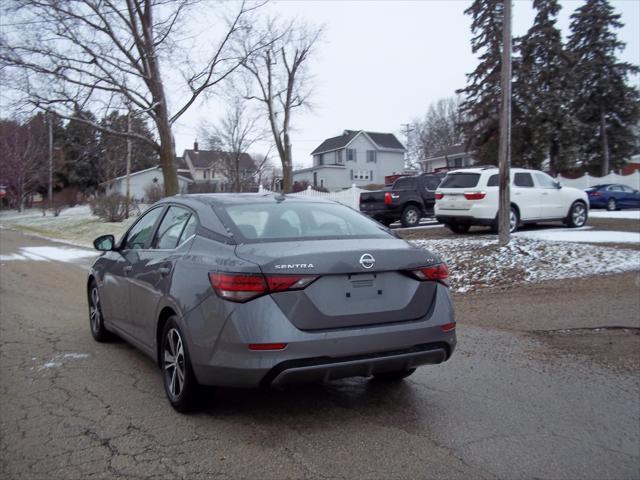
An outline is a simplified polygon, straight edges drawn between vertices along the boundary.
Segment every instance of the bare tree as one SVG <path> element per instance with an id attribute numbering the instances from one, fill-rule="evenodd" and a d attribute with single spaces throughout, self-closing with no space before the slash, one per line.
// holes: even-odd
<path id="1" fill-rule="evenodd" d="M 43 131 L 37 131 L 37 126 L 33 122 L 22 124 L 14 120 L 0 120 L 0 183 L 6 187 L 11 206 L 22 211 L 29 196 L 33 194 L 45 181 L 46 147 L 42 140 L 47 134 Z"/>
<path id="2" fill-rule="evenodd" d="M 459 106 L 459 99 L 455 97 L 442 98 L 431 104 L 424 118 L 413 122 L 411 126 L 413 130 L 409 136 L 409 151 L 413 160 L 421 160 L 430 156 L 436 151 L 462 143 L 464 139 L 460 127 L 461 120 Z"/>
<path id="3" fill-rule="evenodd" d="M 217 124 L 203 124 L 200 129 L 208 148 L 220 151 L 219 161 L 215 168 L 220 171 L 232 186 L 233 191 L 238 192 L 242 191 L 254 183 L 257 166 L 248 152 L 254 144 L 263 138 L 264 134 L 258 123 L 258 117 L 251 114 L 247 107 L 245 98 L 235 96 L 230 98 L 228 107 L 223 118 Z"/>
<path id="4" fill-rule="evenodd" d="M 307 69 L 307 64 L 321 35 L 322 30 L 312 28 L 306 25 L 297 25 L 292 21 L 285 25 L 273 20 L 267 23 L 266 33 L 254 31 L 248 35 L 243 53 L 245 60 L 243 64 L 250 77 L 249 90 L 245 98 L 256 100 L 262 104 L 282 166 L 282 187 L 284 192 L 290 192 L 292 187 L 292 159 L 290 134 L 292 113 L 297 108 L 309 106 L 309 98 L 311 91 L 310 80 Z M 266 44 L 256 55 L 249 55 L 251 48 L 259 40 Z"/>
<path id="5" fill-rule="evenodd" d="M 233 48 L 233 44 L 250 28 L 252 13 L 264 3 L 216 4 L 219 9 L 232 5 L 234 12 L 229 15 L 223 29 L 208 28 L 207 32 L 218 32 L 218 38 L 199 38 L 197 44 L 192 37 L 181 32 L 181 26 L 189 22 L 187 15 L 191 12 L 203 18 L 207 3 L 194 0 L 178 0 L 171 2 L 164 0 L 7 0 L 2 7 L 2 18 L 14 20 L 4 25 L 4 34 L 0 39 L 0 62 L 13 87 L 28 104 L 47 111 L 54 110 L 62 117 L 84 122 L 110 134 L 133 138 L 150 144 L 158 153 L 163 171 L 165 192 L 169 196 L 179 191 L 175 163 L 175 148 L 172 126 L 203 94 L 230 76 L 256 49 L 266 44 L 260 36 L 252 36 L 256 43 L 244 42 L 244 49 Z M 123 110 L 128 108 L 139 114 L 147 115 L 155 127 L 158 140 L 133 132 L 113 130 L 89 118 L 74 116 L 73 112 L 90 109 L 98 119 L 114 108 Z M 170 69 L 183 78 L 181 87 L 168 83 L 165 76 Z M 169 102 L 168 92 L 176 96 L 181 93 L 181 102 Z"/>

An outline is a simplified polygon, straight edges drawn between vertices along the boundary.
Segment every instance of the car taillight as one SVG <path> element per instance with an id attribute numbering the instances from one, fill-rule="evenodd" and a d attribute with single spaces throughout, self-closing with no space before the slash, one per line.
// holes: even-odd
<path id="1" fill-rule="evenodd" d="M 456 326 L 456 323 L 454 322 L 450 323 L 449 323 L 441 325 L 440 328 L 442 332 L 447 333 L 452 331 L 455 330 Z"/>
<path id="2" fill-rule="evenodd" d="M 447 265 L 444 263 L 439 264 L 414 270 L 410 272 L 413 276 L 419 280 L 424 281 L 437 281 L 449 287 L 448 280 L 449 274 Z"/>
<path id="3" fill-rule="evenodd" d="M 602 193 L 598 191 L 592 191 L 594 192 L 589 192 L 589 196 L 595 197 L 599 197 L 602 196 Z"/>
<path id="4" fill-rule="evenodd" d="M 486 192 L 482 191 L 472 191 L 470 192 L 465 192 L 464 195 L 467 200 L 480 200 L 485 198 L 486 194 Z"/>
<path id="5" fill-rule="evenodd" d="M 391 205 L 392 203 L 392 197 L 390 192 L 386 192 L 384 196 L 384 203 L 387 205 Z"/>
<path id="6" fill-rule="evenodd" d="M 436 192 L 435 195 L 435 199 L 438 200 L 442 199 L 444 196 L 445 195 L 441 192 Z"/>
<path id="7" fill-rule="evenodd" d="M 291 290 L 296 290 L 303 289 L 318 278 L 317 276 L 299 275 L 286 275 L 264 276 L 260 274 L 249 274 L 229 273 L 211 272 L 209 275 L 210 282 L 217 295 L 224 299 L 236 302 L 244 302 L 268 293 L 273 293 Z"/>

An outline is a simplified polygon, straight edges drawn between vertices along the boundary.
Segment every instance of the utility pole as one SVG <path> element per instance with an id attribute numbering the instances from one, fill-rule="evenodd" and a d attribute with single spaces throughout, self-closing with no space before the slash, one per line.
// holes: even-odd
<path id="1" fill-rule="evenodd" d="M 510 164 L 511 142 L 511 90 L 512 76 L 511 53 L 512 48 L 511 25 L 511 7 L 512 0 L 505 0 L 503 10 L 503 46 L 501 72 L 501 92 L 502 90 L 500 122 L 499 157 L 499 207 L 498 218 L 499 246 L 506 246 L 510 240 L 510 219 L 511 215 L 510 200 Z"/>
<path id="2" fill-rule="evenodd" d="M 127 137 L 127 146 L 126 169 L 126 211 L 125 218 L 129 218 L 130 180 L 131 167 L 132 145 L 132 141 L 130 136 L 131 130 L 131 112 L 132 111 L 128 110 L 127 115 L 127 133 L 129 134 Z"/>
<path id="3" fill-rule="evenodd" d="M 409 154 L 408 145 L 409 147 L 409 135 L 414 129 L 415 128 L 411 128 L 411 124 L 407 123 L 403 124 L 400 125 L 404 128 L 404 133 L 406 140 L 406 145 L 407 149 L 405 161 L 405 165 L 406 167 L 410 167 Z"/>
<path id="4" fill-rule="evenodd" d="M 48 145 L 49 149 L 48 182 L 48 207 L 51 211 L 53 208 L 53 140 L 52 117 L 50 112 L 47 116 L 48 122 Z"/>

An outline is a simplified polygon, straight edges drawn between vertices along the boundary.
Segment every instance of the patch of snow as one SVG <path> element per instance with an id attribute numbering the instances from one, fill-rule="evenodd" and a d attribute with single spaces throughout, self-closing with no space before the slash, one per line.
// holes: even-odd
<path id="1" fill-rule="evenodd" d="M 640 243 L 640 232 L 611 231 L 607 230 L 575 229 L 552 229 L 523 231 L 517 232 L 513 235 L 518 238 L 525 238 L 558 242 L 576 242 L 599 243 Z"/>
<path id="2" fill-rule="evenodd" d="M 550 280 L 585 277 L 601 274 L 640 270 L 640 251 L 636 250 L 604 247 L 565 242 L 552 242 L 515 236 L 507 246 L 499 247 L 496 239 L 489 237 L 479 239 L 460 238 L 450 239 L 416 240 L 410 242 L 417 246 L 438 254 L 449 266 L 451 289 L 460 294 L 487 287 L 502 287 Z"/>
<path id="3" fill-rule="evenodd" d="M 640 210 L 631 210 L 611 211 L 601 210 L 603 211 L 595 210 L 589 210 L 589 217 L 594 218 L 600 218 L 623 219 L 631 219 L 640 220 Z"/>
<path id="4" fill-rule="evenodd" d="M 94 257 L 99 254 L 95 251 L 86 249 L 63 247 L 43 246 L 41 247 L 21 247 L 19 253 L 13 253 L 0 256 L 0 261 L 22 261 L 26 260 L 39 261 L 51 261 L 72 262 L 86 258 Z"/>
<path id="5" fill-rule="evenodd" d="M 69 352 L 70 353 L 58 354 L 51 358 L 40 366 L 39 365 L 38 370 L 41 370 L 53 368 L 58 368 L 64 365 L 64 360 L 76 360 L 88 358 L 89 354 L 85 353 L 81 353 Z M 34 356 L 31 360 L 37 360 Z"/>

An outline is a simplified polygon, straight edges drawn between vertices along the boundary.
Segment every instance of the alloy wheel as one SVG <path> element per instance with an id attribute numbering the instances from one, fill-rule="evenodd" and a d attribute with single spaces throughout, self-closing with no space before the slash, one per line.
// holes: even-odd
<path id="1" fill-rule="evenodd" d="M 178 398 L 183 390 L 185 379 L 185 359 L 183 343 L 179 331 L 174 328 L 170 328 L 167 332 L 164 344 L 163 361 L 165 380 L 169 391 L 173 398 Z"/>
<path id="2" fill-rule="evenodd" d="M 92 331 L 96 334 L 98 334 L 100 330 L 101 320 L 101 313 L 99 295 L 98 291 L 97 286 L 94 286 L 91 291 L 91 302 L 89 310 L 90 316 L 90 322 Z"/>
<path id="3" fill-rule="evenodd" d="M 572 211 L 572 216 L 573 224 L 578 227 L 583 226 L 586 221 L 587 214 L 586 213 L 586 209 L 581 203 L 577 203 L 574 207 Z"/>
<path id="4" fill-rule="evenodd" d="M 510 233 L 512 233 L 516 230 L 518 222 L 518 217 L 516 213 L 512 208 L 510 211 L 510 220 L 509 218 L 510 224 Z"/>
<path id="5" fill-rule="evenodd" d="M 615 211 L 616 209 L 616 203 L 615 199 L 612 198 L 608 200 L 607 205 L 607 210 L 610 211 Z"/>

